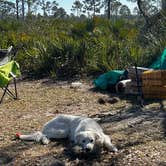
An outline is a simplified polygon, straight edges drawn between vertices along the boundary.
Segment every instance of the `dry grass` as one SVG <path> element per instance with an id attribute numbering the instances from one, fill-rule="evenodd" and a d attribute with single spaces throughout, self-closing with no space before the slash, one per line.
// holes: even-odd
<path id="1" fill-rule="evenodd" d="M 166 128 L 166 121 L 165 102 L 148 102 L 144 109 L 140 109 L 133 100 L 122 98 L 117 103 L 113 104 L 108 103 L 102 104 L 97 103 L 99 98 L 111 98 L 115 96 L 91 91 L 89 82 L 83 81 L 83 87 L 79 89 L 72 89 L 67 82 L 52 83 L 48 80 L 39 80 L 37 81 L 23 81 L 18 83 L 19 96 L 19 100 L 14 101 L 7 97 L 4 100 L 0 108 L 0 127 L 1 131 L 0 136 L 0 165 L 12 165 L 16 166 L 25 165 L 38 165 L 42 166 L 57 165 L 65 165 L 69 166 L 84 165 L 133 165 L 166 165 L 166 142 L 165 138 Z M 43 124 L 55 116 L 61 113 L 80 115 L 94 117 L 100 117 L 102 126 L 105 130 L 107 134 L 111 135 L 113 143 L 119 148 L 119 152 L 115 154 L 103 151 L 100 156 L 94 156 L 84 157 L 74 156 L 70 150 L 70 146 L 68 141 L 63 141 L 51 142 L 49 145 L 45 146 L 31 142 L 23 142 L 14 139 L 15 132 L 29 133 L 40 130 Z"/>

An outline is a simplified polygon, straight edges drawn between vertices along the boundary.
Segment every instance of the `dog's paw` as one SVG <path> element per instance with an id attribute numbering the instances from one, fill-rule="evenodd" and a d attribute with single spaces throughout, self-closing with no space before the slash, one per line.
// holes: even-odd
<path id="1" fill-rule="evenodd" d="M 116 147 L 113 147 L 111 151 L 115 153 L 119 151 L 118 150 Z"/>
<path id="2" fill-rule="evenodd" d="M 50 140 L 45 136 L 41 139 L 42 144 L 46 145 L 49 144 Z"/>

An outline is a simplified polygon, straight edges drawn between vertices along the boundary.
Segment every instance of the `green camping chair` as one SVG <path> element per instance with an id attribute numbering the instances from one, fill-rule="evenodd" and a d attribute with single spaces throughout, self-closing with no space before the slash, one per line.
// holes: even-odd
<path id="1" fill-rule="evenodd" d="M 14 99 L 17 99 L 18 97 L 17 93 L 16 80 L 17 77 L 20 76 L 20 70 L 19 66 L 17 62 L 13 60 L 14 55 L 13 50 L 13 46 L 11 46 L 7 49 L 0 49 L 0 86 L 3 91 L 3 93 L 0 99 L 0 102 L 1 104 L 4 97 L 6 93 L 7 94 Z M 9 85 L 11 82 L 12 80 L 14 83 L 14 91 L 13 91 L 9 89 Z"/>

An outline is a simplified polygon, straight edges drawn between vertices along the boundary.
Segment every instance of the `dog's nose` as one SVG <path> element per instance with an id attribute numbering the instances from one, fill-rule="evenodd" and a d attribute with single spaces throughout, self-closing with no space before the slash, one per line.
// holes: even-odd
<path id="1" fill-rule="evenodd" d="M 86 152 L 90 152 L 90 148 L 85 148 Z"/>

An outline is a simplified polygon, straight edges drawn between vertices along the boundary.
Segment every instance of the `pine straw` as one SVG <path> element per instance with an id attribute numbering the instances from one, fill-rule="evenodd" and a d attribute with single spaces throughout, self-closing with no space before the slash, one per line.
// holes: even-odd
<path id="1" fill-rule="evenodd" d="M 12 100 L 6 96 L 0 108 L 0 127 L 1 131 L 0 136 L 0 165 L 32 165 L 30 166 L 38 165 L 42 166 L 57 165 L 65 165 L 69 166 L 84 165 L 132 165 L 166 165 L 166 143 L 165 139 L 166 127 L 166 122 L 165 103 L 157 102 L 148 102 L 143 110 L 136 106 L 135 100 L 127 98 L 121 98 L 118 102 L 113 104 L 106 102 L 102 105 L 97 101 L 102 98 L 112 98 L 115 96 L 106 93 L 96 92 L 91 90 L 92 87 L 88 81 L 83 81 L 83 86 L 78 89 L 74 89 L 66 82 L 52 82 L 48 80 L 39 80 L 37 81 L 23 81 L 18 83 L 19 100 Z M 110 135 L 114 144 L 119 148 L 119 152 L 116 154 L 104 151 L 98 156 L 75 156 L 71 151 L 69 142 L 66 140 L 51 142 L 49 145 L 45 146 L 31 142 L 23 142 L 14 139 L 15 132 L 29 133 L 40 130 L 43 124 L 55 116 L 62 113 L 101 118 L 100 122 L 106 133 Z"/>

